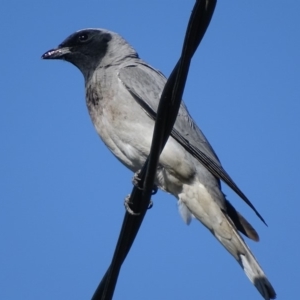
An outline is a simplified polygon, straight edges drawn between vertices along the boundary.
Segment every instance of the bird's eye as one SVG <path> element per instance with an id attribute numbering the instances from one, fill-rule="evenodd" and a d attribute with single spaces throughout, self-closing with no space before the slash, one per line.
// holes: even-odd
<path id="1" fill-rule="evenodd" d="M 88 40 L 88 34 L 84 33 L 82 34 L 80 34 L 78 38 L 79 43 L 80 42 L 84 42 Z"/>

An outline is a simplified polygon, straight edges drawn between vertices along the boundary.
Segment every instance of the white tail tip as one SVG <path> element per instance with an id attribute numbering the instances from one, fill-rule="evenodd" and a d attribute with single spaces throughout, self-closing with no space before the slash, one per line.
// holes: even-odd
<path id="1" fill-rule="evenodd" d="M 245 273 L 250 280 L 255 286 L 264 298 L 266 300 L 274 299 L 276 298 L 276 294 L 274 289 L 262 270 L 256 262 L 256 261 L 252 262 L 252 264 L 248 261 L 247 257 L 243 255 L 240 255 L 242 268 L 243 268 Z"/>

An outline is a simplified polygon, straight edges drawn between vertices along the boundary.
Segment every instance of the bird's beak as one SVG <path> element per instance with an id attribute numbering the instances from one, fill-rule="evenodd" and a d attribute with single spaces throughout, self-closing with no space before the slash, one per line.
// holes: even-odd
<path id="1" fill-rule="evenodd" d="M 68 47 L 62 47 L 64 48 L 60 48 L 52 49 L 43 54 L 41 58 L 44 59 L 63 59 L 66 54 L 71 53 L 70 48 Z"/>

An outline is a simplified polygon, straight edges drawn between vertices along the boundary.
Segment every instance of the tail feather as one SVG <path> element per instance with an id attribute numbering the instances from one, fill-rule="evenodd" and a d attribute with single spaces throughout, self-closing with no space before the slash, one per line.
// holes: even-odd
<path id="1" fill-rule="evenodd" d="M 254 285 L 263 297 L 265 300 L 276 299 L 276 293 L 274 289 L 254 256 L 251 251 L 249 247 L 242 238 L 239 234 L 229 218 L 224 215 L 226 217 L 228 224 L 232 229 L 233 236 L 232 241 L 234 244 L 238 243 L 242 250 L 238 256 L 237 260 L 243 269 L 246 275 L 249 279 Z M 230 250 L 226 247 L 226 243 L 222 243 L 222 241 L 218 238 L 225 247 L 230 253 L 232 249 L 231 247 Z"/>
<path id="2" fill-rule="evenodd" d="M 177 196 L 188 209 L 201 223 L 207 227 L 226 249 L 238 262 L 243 269 L 246 275 L 258 290 L 265 300 L 276 299 L 276 294 L 274 289 L 256 260 L 250 249 L 244 241 L 238 231 L 239 230 L 247 236 L 251 237 L 254 240 L 259 240 L 258 235 L 251 225 L 238 213 L 228 201 L 222 202 L 223 199 L 219 200 L 218 199 L 221 195 L 217 190 L 209 189 L 201 183 L 190 185 L 184 185 L 182 193 Z"/>
<path id="3" fill-rule="evenodd" d="M 255 286 L 264 298 L 265 300 L 274 299 L 276 298 L 276 294 L 274 289 L 262 270 L 253 256 L 249 258 L 249 257 L 242 255 L 240 255 L 241 261 L 240 259 L 240 264 L 244 270 L 245 273 L 250 280 Z"/>
<path id="4" fill-rule="evenodd" d="M 259 241 L 259 236 L 255 229 L 252 226 L 232 205 L 228 200 L 225 200 L 226 210 L 227 213 L 237 229 L 246 236 L 251 239 L 255 241 Z"/>

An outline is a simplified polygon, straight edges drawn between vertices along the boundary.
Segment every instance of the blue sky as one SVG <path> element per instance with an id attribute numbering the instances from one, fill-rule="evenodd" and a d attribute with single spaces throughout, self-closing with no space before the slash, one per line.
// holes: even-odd
<path id="1" fill-rule="evenodd" d="M 85 104 L 83 78 L 79 71 L 70 64 L 59 61 L 42 61 L 39 57 L 76 30 L 88 27 L 102 27 L 118 32 L 136 48 L 141 57 L 168 76 L 178 58 L 186 27 L 194 1 L 116 1 L 13 1 L 3 0 L 0 23 L 2 29 L 1 50 L 0 131 L 1 139 L 0 198 L 0 299 L 90 299 L 110 262 L 124 215 L 123 200 L 132 188 L 131 175 L 109 152 L 98 137 L 89 118 Z M 219 1 L 209 29 L 193 60 L 184 96 L 185 101 L 193 117 L 209 139 L 227 171 L 264 217 L 270 227 L 264 226 L 247 206 L 225 185 L 224 190 L 230 200 L 249 220 L 259 232 L 261 239 L 260 243 L 248 242 L 275 288 L 279 299 L 295 299 L 299 296 L 298 288 L 300 261 L 299 175 L 300 85 L 299 1 L 275 1 Z M 148 213 L 134 245 L 121 271 L 114 299 L 242 299 L 247 300 L 262 299 L 238 265 L 202 225 L 195 221 L 187 227 L 178 215 L 175 198 L 160 191 L 153 199 L 155 205 Z"/>

